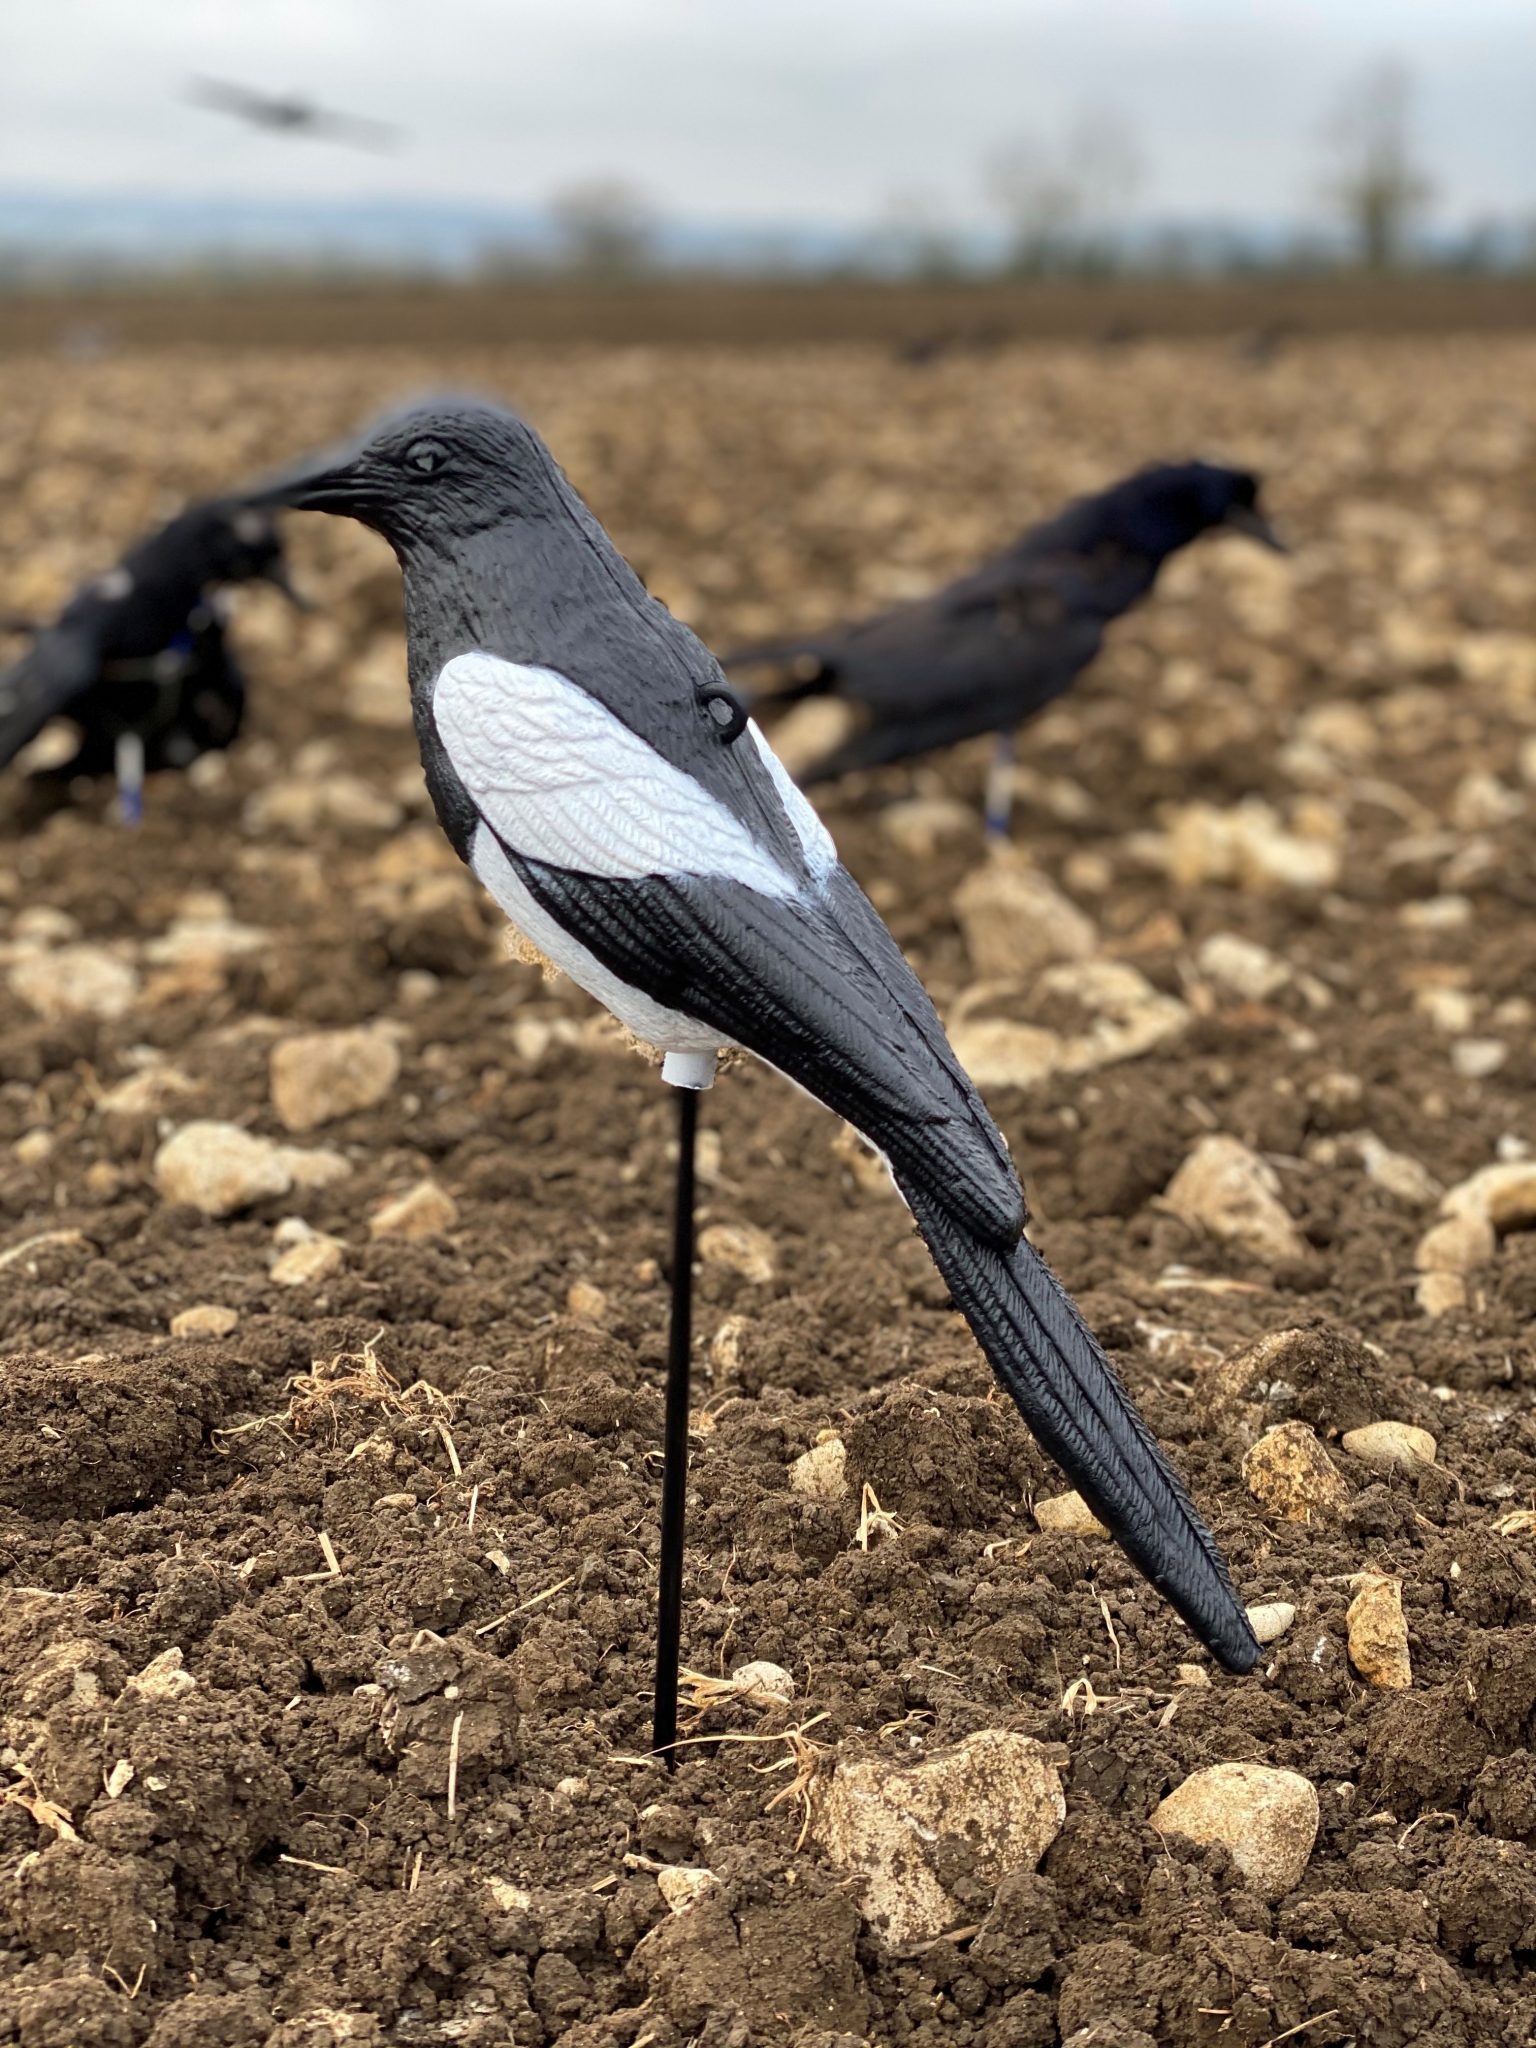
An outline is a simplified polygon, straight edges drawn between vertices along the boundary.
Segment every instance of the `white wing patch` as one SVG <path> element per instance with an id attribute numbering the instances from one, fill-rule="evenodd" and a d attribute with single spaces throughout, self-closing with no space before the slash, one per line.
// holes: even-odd
<path id="1" fill-rule="evenodd" d="M 481 652 L 457 656 L 445 665 L 434 688 L 433 717 L 453 767 L 482 816 L 505 846 L 524 857 L 567 870 L 616 880 L 685 875 L 731 880 L 780 899 L 798 894 L 797 880 L 754 840 L 746 827 L 696 780 L 671 764 L 586 691 L 552 669 L 516 664 Z"/>
<path id="2" fill-rule="evenodd" d="M 837 866 L 838 858 L 835 843 L 820 816 L 793 780 L 754 721 L 748 720 L 748 729 L 773 780 L 780 799 L 800 841 L 808 865 L 814 878 L 820 883 Z"/>

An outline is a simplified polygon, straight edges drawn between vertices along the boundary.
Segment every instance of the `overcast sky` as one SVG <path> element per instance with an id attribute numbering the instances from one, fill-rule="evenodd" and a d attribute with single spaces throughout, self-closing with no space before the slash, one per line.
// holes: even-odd
<path id="1" fill-rule="evenodd" d="M 0 186 L 25 189 L 456 198 L 523 205 L 598 173 L 630 178 L 673 215 L 761 222 L 848 222 L 882 214 L 894 193 L 922 195 L 959 221 L 982 213 L 981 160 L 1013 138 L 1056 136 L 1086 108 L 1124 119 L 1144 164 L 1143 214 L 1290 220 L 1314 211 L 1323 174 L 1319 137 L 1343 84 L 1364 65 L 1391 54 L 1413 69 L 1418 135 L 1447 219 L 1536 212 L 1536 4 L 1531 0 L 767 0 L 153 0 L 0 0 Z M 305 94 L 406 127 L 410 143 L 389 157 L 254 133 L 177 98 L 192 71 Z"/>

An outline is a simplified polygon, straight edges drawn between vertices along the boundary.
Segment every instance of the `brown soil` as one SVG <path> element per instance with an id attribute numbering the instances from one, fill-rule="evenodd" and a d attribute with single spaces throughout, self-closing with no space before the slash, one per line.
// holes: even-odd
<path id="1" fill-rule="evenodd" d="M 936 353 L 986 356 L 1022 341 L 1079 337 L 1114 353 L 1153 336 L 1243 336 L 1246 350 L 1280 350 L 1310 335 L 1526 333 L 1536 324 L 1536 286 L 1529 277 L 1428 274 L 1383 277 L 1336 275 L 1179 280 L 1135 277 L 1033 282 L 888 283 L 856 280 L 800 283 L 663 279 L 604 283 L 550 279 L 442 285 L 382 279 L 333 284 L 103 288 L 97 292 L 0 291 L 0 352 L 91 347 L 442 347 L 593 343 L 623 346 L 685 342 L 758 348 L 765 344 L 884 343 L 926 362 Z"/>
<path id="2" fill-rule="evenodd" d="M 1413 1246 L 1433 1215 L 1368 1176 L 1352 1134 L 1368 1130 L 1449 1185 L 1536 1135 L 1536 791 L 1536 470 L 1525 343 L 1317 344 L 1263 367 L 1195 342 L 1091 357 L 1051 347 L 907 371 L 874 352 L 136 357 L 77 370 L 19 357 L 0 396 L 0 613 L 46 604 L 166 500 L 283 455 L 412 382 L 480 384 L 523 401 L 654 586 L 719 644 L 788 617 L 822 617 L 948 573 L 1063 496 L 1155 454 L 1196 449 L 1253 460 L 1299 550 L 1285 570 L 1228 541 L 1183 560 L 1080 692 L 1033 729 L 1021 836 L 1122 957 L 1193 1010 L 1177 1041 L 1084 1079 L 991 1095 L 1027 1179 L 1044 1249 L 1077 1294 L 1218 1530 L 1248 1600 L 1294 1602 L 1299 1618 L 1246 1680 L 1216 1672 L 1113 1547 L 1038 1531 L 1029 1504 L 1062 1484 L 998 1396 L 901 1211 L 813 1104 L 744 1063 L 707 1099 L 702 1220 L 767 1232 L 772 1278 L 702 1265 L 685 1661 L 708 1674 L 770 1658 L 796 1679 L 788 1709 L 710 1704 L 675 1779 L 647 1758 L 670 1104 L 578 994 L 506 959 L 495 916 L 438 850 L 390 674 L 399 596 L 388 559 L 350 528 L 303 529 L 300 572 L 327 608 L 310 622 L 251 597 L 252 735 L 222 766 L 154 784 L 144 831 L 124 836 L 97 791 L 57 813 L 10 787 L 0 941 L 63 937 L 116 951 L 141 977 L 122 1015 L 45 1017 L 0 988 L 0 1559 L 0 2039 L 32 2048 L 423 2042 L 602 2048 L 944 2042 L 990 2048 L 1272 2042 L 1514 2048 L 1536 2029 L 1536 1535 L 1510 1515 L 1536 1502 L 1536 1232 L 1507 1236 L 1460 1311 L 1430 1322 L 1414 1303 Z M 802 1824 L 838 1756 L 915 1757 L 987 1726 L 1063 1744 L 1067 1824 L 1041 1867 L 988 1892 L 946 1844 L 960 1934 L 893 1951 Z M 306 1136 L 346 1155 L 350 1177 L 216 1222 L 159 1200 L 150 1163 L 164 1129 L 213 1116 L 286 1140 L 268 1094 L 269 1050 L 287 1032 L 368 1020 L 398 1025 L 404 1067 L 391 1099 Z M 911 851 L 882 814 L 907 795 L 976 797 L 983 749 L 831 795 L 835 836 L 945 1006 L 973 980 L 952 898 L 982 852 L 972 827 Z M 1293 1893 L 1266 1904 L 1224 1855 L 1152 1834 L 1147 1814 L 1193 1767 L 1230 1758 L 1302 1771 L 1322 1803 L 1318 1847 Z M 1329 1438 L 1349 1499 L 1325 1527 L 1267 1521 L 1241 1480 L 1254 1406 L 1202 1400 L 1203 1359 L 1288 1327 L 1305 1329 L 1270 1397 Z M 1256 794 L 1344 848 L 1337 885 L 1302 895 L 1171 877 L 1145 863 L 1167 804 Z M 1211 1128 L 1269 1154 L 1309 1252 L 1279 1268 L 1193 1232 L 1159 1202 L 1174 1168 Z M 1403 1577 L 1415 1683 L 1373 1692 L 1345 1656 L 1349 1576 L 1368 1566 Z M 1388 1481 L 1347 1457 L 1336 1434 L 1374 1416 L 1432 1428 L 1440 1463 Z M 1260 1002 L 1212 987 L 1195 956 L 1220 931 L 1261 941 L 1299 977 Z M 166 958 L 166 930 L 210 890 L 261 940 L 223 963 Z M 370 1213 L 427 1174 L 459 1204 L 446 1236 L 372 1238 Z M 295 1213 L 347 1247 L 318 1286 L 273 1281 L 274 1228 Z M 829 1427 L 848 1443 L 850 1496 L 829 1504 L 790 1492 L 787 1465 Z M 1321 703 L 1365 714 L 1365 751 L 1332 771 L 1290 744 Z M 680 1917 L 659 1896 L 655 1865 L 707 1864 L 720 1888 Z M 161 1106 L 117 1107 L 108 1091 L 160 1063 L 186 1084 Z M 239 1313 L 227 1338 L 171 1339 L 171 1317 L 200 1302 Z M 863 1481 L 899 1526 L 858 1547 Z M 1497 1072 L 1458 1072 L 1457 1040 L 1502 1043 Z M 316 809 L 343 774 L 373 803 Z M 1424 994 L 1467 998 L 1453 1032 Z"/>

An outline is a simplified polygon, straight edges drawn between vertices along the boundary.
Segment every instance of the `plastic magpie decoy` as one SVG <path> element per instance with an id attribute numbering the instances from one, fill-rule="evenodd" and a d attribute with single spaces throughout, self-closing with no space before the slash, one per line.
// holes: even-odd
<path id="1" fill-rule="evenodd" d="M 69 717 L 81 728 L 78 751 L 52 778 L 116 773 L 123 816 L 132 823 L 141 815 L 143 775 L 154 770 L 186 767 L 202 753 L 229 746 L 241 730 L 245 698 L 244 679 L 228 642 L 216 594 L 221 587 L 260 579 L 274 584 L 301 605 L 287 574 L 281 541 L 270 511 L 222 498 L 192 505 L 134 547 L 117 566 L 82 586 L 53 623 L 37 631 L 32 648 L 0 676 L 0 768 L 6 765 L 55 716 Z"/>
<path id="2" fill-rule="evenodd" d="M 492 407 L 453 401 L 419 408 L 271 485 L 264 500 L 357 517 L 391 542 L 404 570 L 411 696 L 428 788 L 446 835 L 525 938 L 664 1056 L 663 1077 L 680 1089 L 683 1137 L 674 1286 L 688 1286 L 694 1091 L 709 1087 L 721 1047 L 746 1047 L 850 1122 L 884 1158 L 955 1300 L 1026 1421 L 1144 1573 L 1227 1667 L 1247 1671 L 1260 1653 L 1212 1537 L 1074 1306 L 1023 1233 L 1024 1198 L 1003 1140 L 951 1050 L 934 1007 L 877 913 L 840 862 L 828 833 L 733 696 L 711 654 L 643 586 L 527 424 Z M 664 1594 L 660 1632 L 676 1631 L 688 1349 L 674 1313 L 666 1476 L 676 1493 L 676 1584 Z M 658 1666 L 658 1748 L 669 1753 L 675 1722 L 668 1727 Z"/>
<path id="3" fill-rule="evenodd" d="M 833 694 L 858 706 L 864 717 L 857 731 L 801 773 L 808 785 L 902 759 L 992 731 L 998 735 L 998 753 L 986 800 L 989 830 L 1006 831 L 1011 799 L 1011 764 L 1016 728 L 1065 691 L 1099 652 L 1107 625 L 1151 590 L 1164 561 L 1205 532 L 1226 527 L 1282 550 L 1284 544 L 1258 508 L 1258 482 L 1248 473 L 1197 462 L 1146 468 L 1096 495 L 1078 500 L 985 565 L 928 597 L 824 633 L 790 636 L 725 655 L 725 666 L 792 662 L 797 675 L 789 687 L 761 700 L 766 706 Z"/>

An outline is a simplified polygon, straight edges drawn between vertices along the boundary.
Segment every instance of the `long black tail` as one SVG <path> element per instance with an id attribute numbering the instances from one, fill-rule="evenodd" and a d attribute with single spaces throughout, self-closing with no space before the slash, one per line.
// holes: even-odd
<path id="1" fill-rule="evenodd" d="M 903 1180 L 902 1189 L 933 1258 L 996 1373 L 1034 1433 L 1139 1568 L 1219 1660 L 1236 1673 L 1250 1670 L 1261 1653 L 1216 1544 L 1099 1346 L 1048 1267 L 1025 1239 L 1008 1253 L 975 1237 L 940 1201 Z"/>

